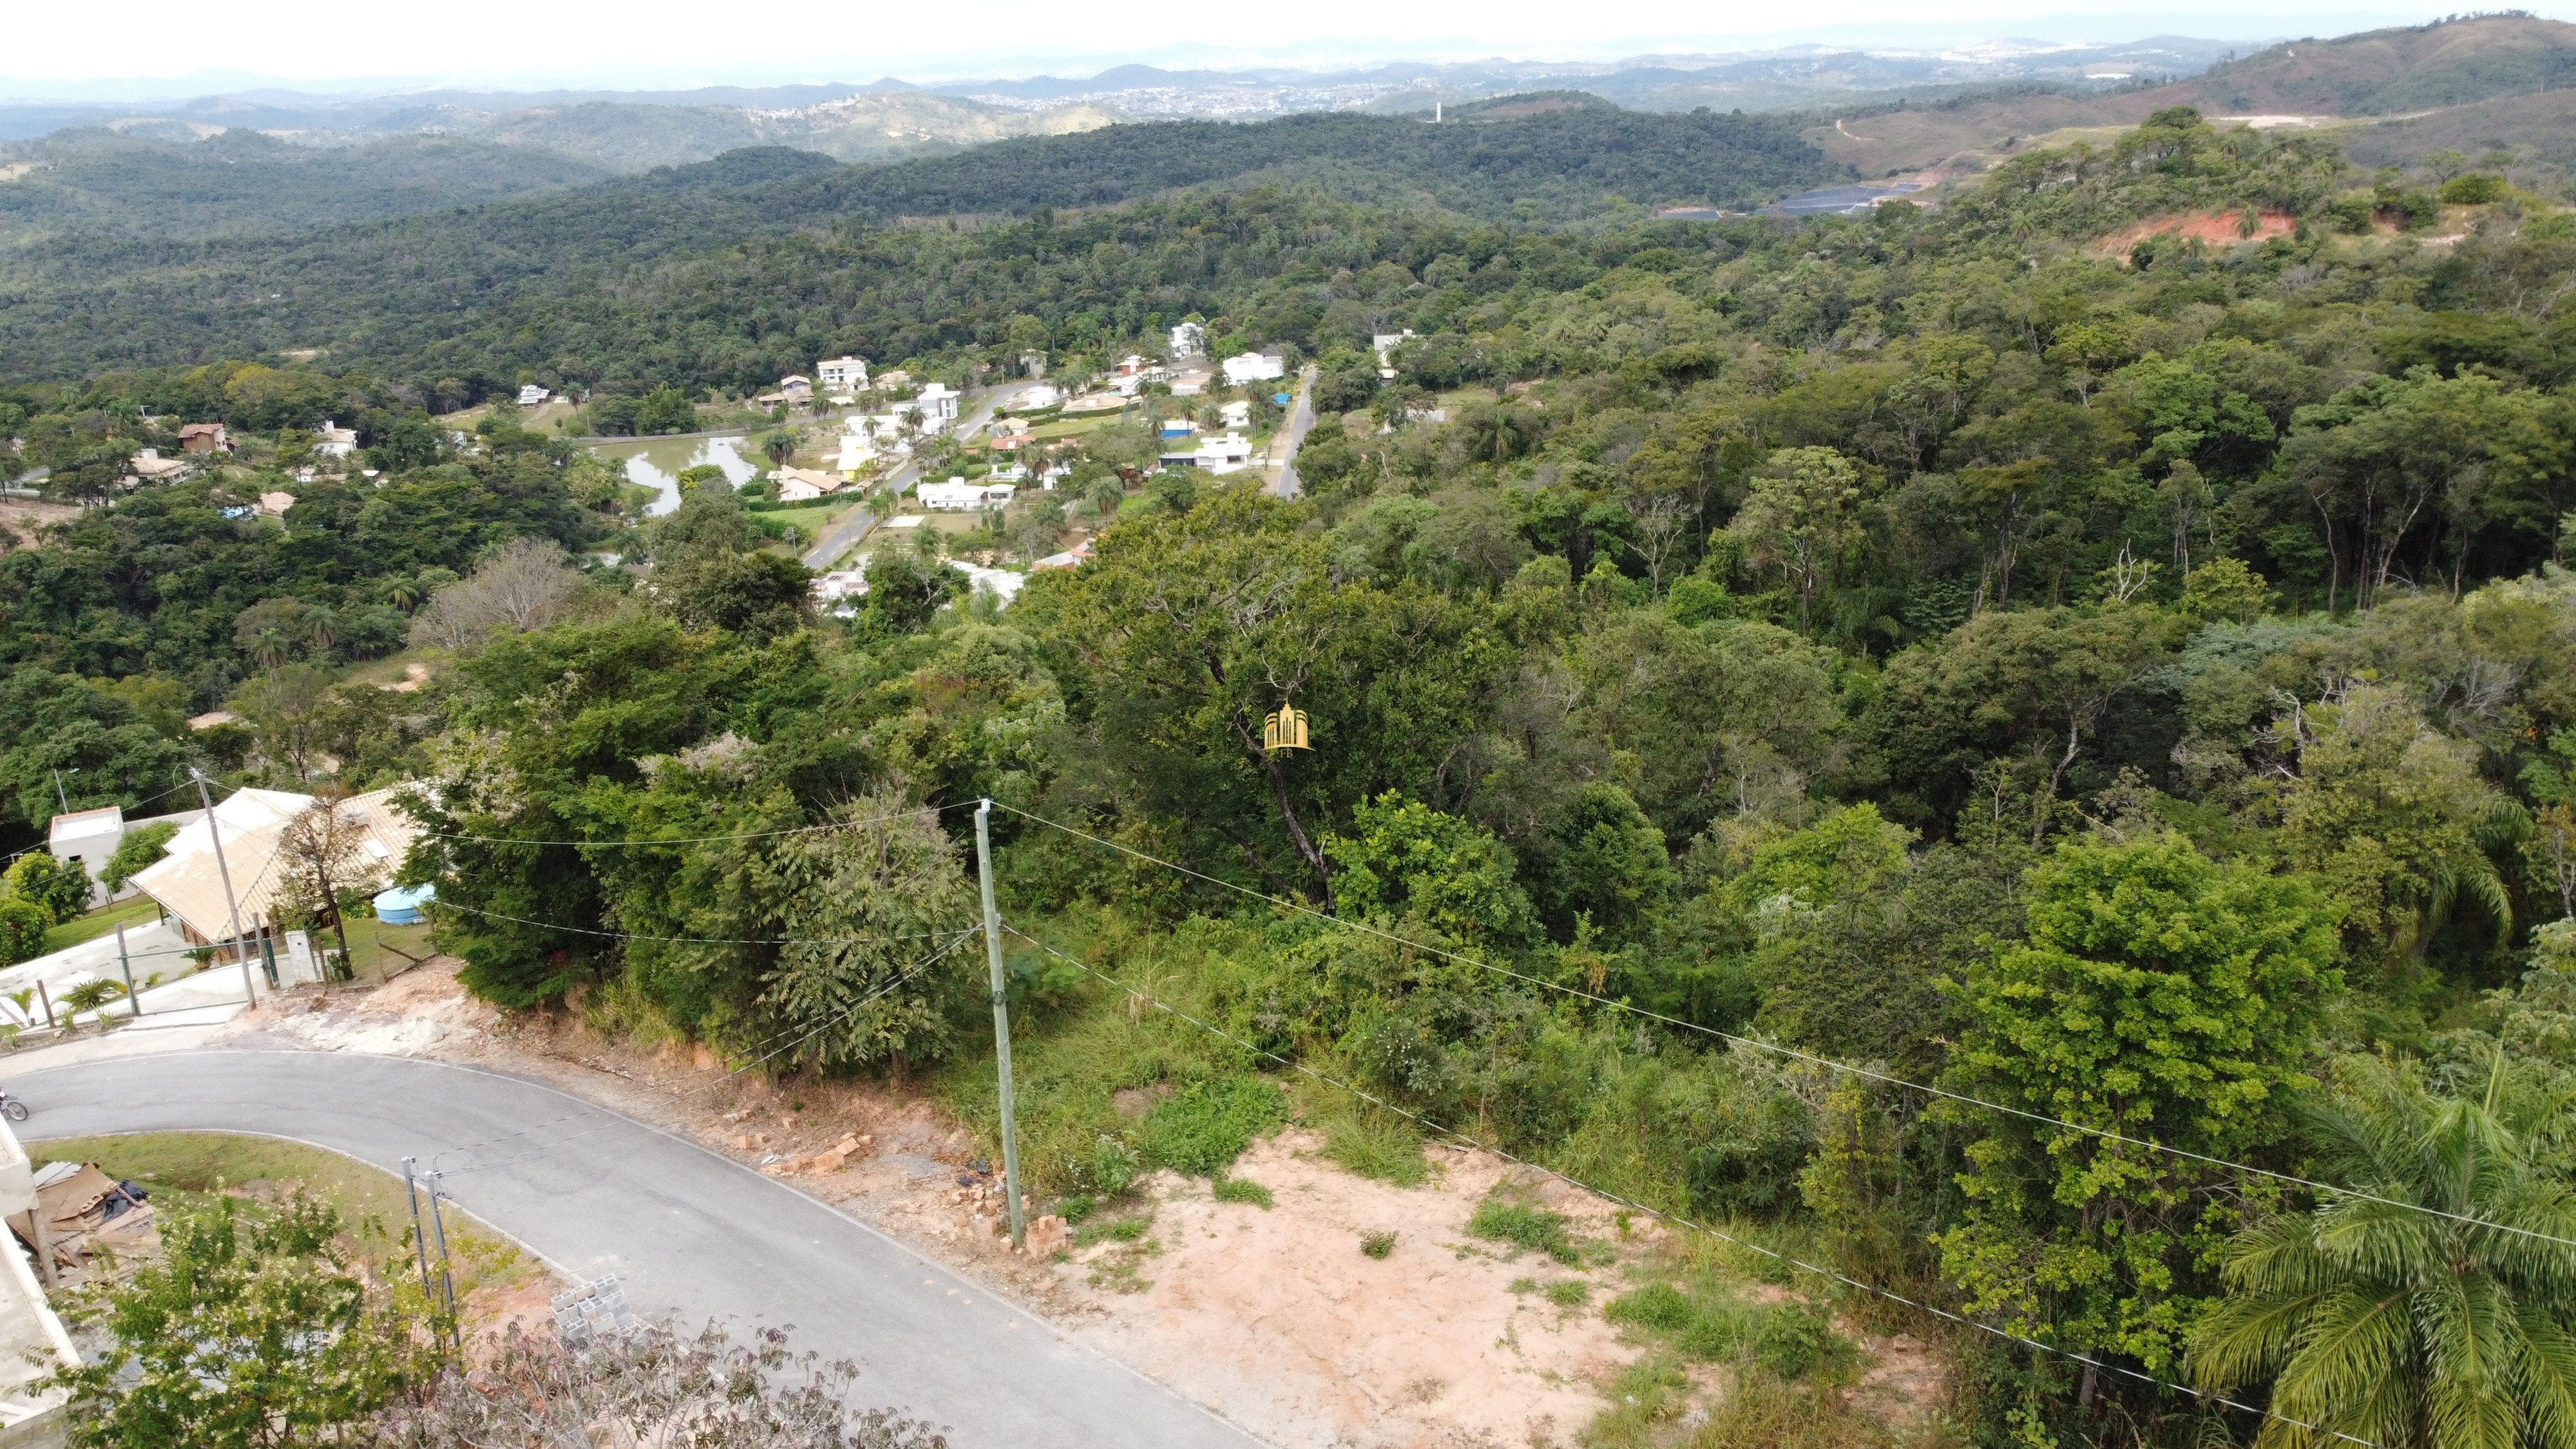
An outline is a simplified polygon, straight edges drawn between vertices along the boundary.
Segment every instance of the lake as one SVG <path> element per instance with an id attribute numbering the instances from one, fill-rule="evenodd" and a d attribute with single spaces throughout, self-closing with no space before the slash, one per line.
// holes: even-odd
<path id="1" fill-rule="evenodd" d="M 686 468 L 709 463 L 722 468 L 728 481 L 738 487 L 758 476 L 762 468 L 748 456 L 749 440 L 746 434 L 705 438 L 641 439 L 631 441 L 592 445 L 592 452 L 606 460 L 624 460 L 631 481 L 654 488 L 658 496 L 646 511 L 656 517 L 676 510 L 680 501 L 677 475 Z"/>

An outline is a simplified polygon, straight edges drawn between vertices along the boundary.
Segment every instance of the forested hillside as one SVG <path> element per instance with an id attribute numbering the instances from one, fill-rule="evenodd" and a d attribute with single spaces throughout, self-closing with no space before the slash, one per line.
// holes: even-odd
<path id="1" fill-rule="evenodd" d="M 137 241 L 309 233 L 316 228 L 468 206 L 600 180 L 607 168 L 564 155 L 443 137 L 408 137 L 343 148 L 300 147 L 247 130 L 232 130 L 196 143 L 148 139 L 85 128 L 0 147 L 0 255 L 59 241 L 67 250 Z"/>
<path id="2" fill-rule="evenodd" d="M 528 202 L 527 274 L 463 312 L 402 316 L 445 271 L 347 306 L 345 371 L 234 362 L 18 385 L 0 422 L 95 508 L 62 532 L 0 557 L 1 779 L 30 823 L 59 767 L 77 805 L 167 788 L 193 756 L 247 781 L 436 782 L 410 876 L 439 881 L 443 939 L 491 1001 L 752 1060 L 923 1083 L 988 1134 L 995 1123 L 982 976 L 920 941 L 970 921 L 966 809 L 990 796 L 1012 947 L 1023 1165 L 1045 1203 L 1117 1202 L 1148 1166 L 1210 1172 L 1120 1106 L 1159 1089 L 1297 1114 L 1354 1170 L 1419 1181 L 1425 1134 L 1460 1133 L 1663 1211 L 1784 1249 L 1804 1336 L 1756 1351 L 1698 1300 L 1634 1292 L 1614 1306 L 1670 1376 L 1715 1357 L 1738 1385 L 1803 1384 L 1786 1428 L 1731 1391 L 1686 1443 L 2207 1445 L 2306 1428 L 2374 1443 L 2562 1443 L 2575 1253 L 2576 579 L 2575 213 L 2493 176 L 2361 175 L 2324 139 L 2217 129 L 2173 109 L 2103 146 L 2023 156 L 1951 205 L 1802 224 L 1605 219 L 1558 229 L 1263 186 L 972 227 L 789 228 L 697 250 L 580 233 L 583 218 L 791 218 L 807 195 L 964 197 L 951 171 L 886 182 L 772 155 L 622 185 L 625 212 Z M 1301 498 L 1154 465 L 1150 416 L 1081 434 L 1066 485 L 953 536 L 923 528 L 873 553 L 855 612 L 828 615 L 721 486 L 639 526 L 598 463 L 493 418 L 459 448 L 417 410 L 536 376 L 601 388 L 758 379 L 839 348 L 961 382 L 1035 348 L 1078 375 L 1198 312 L 1219 350 L 1269 341 L 1317 368 Z M 1850 1408 L 1845 1332 L 1927 1334 L 1955 1366 L 1944 1423 L 1888 1426 Z M 254 441 L 218 478 L 117 493 L 113 460 L 179 418 L 225 417 Z M 355 418 L 385 484 L 311 489 L 274 521 L 220 511 L 279 485 L 324 408 Z M 942 551 L 1020 568 L 1077 531 L 1095 556 L 1030 578 L 1010 607 L 960 595 Z M 399 695 L 363 671 L 405 631 L 430 681 Z M 1266 714 L 1307 710 L 1312 752 L 1264 749 Z M 1034 153 L 995 163 L 1022 195 L 1055 184 Z M 242 724 L 191 735 L 176 716 L 222 702 Z M 1368 340 L 1409 328 L 1386 381 Z"/>
<path id="3" fill-rule="evenodd" d="M 762 149 L 558 195 L 288 238 L 190 244 L 122 236 L 63 238 L 0 251 L 0 341 L 21 376 L 180 363 L 311 347 L 416 385 L 550 366 L 569 379 L 642 349 L 639 376 L 691 385 L 736 385 L 793 370 L 680 341 L 670 329 L 708 305 L 681 293 L 723 276 L 720 327 L 737 333 L 751 316 L 754 347 L 785 360 L 813 334 L 852 331 L 848 345 L 913 351 L 980 340 L 1017 312 L 1073 314 L 1121 304 L 1127 259 L 1093 255 L 1099 241 L 1192 253 L 1210 280 L 1296 266 L 1303 245 L 1339 252 L 1330 236 L 1289 235 L 1241 247 L 1236 230 L 1202 231 L 1199 204 L 1084 222 L 1058 240 L 959 240 L 888 229 L 903 217 L 1020 217 L 1053 209 L 1097 207 L 1199 184 L 1306 178 L 1335 191 L 1424 204 L 1456 217 L 1554 219 L 1600 213 L 1615 201 L 1750 204 L 1837 174 L 1780 122 L 1757 118 L 1629 113 L 1589 102 L 1488 123 L 1447 126 L 1356 115 L 1294 117 L 1261 125 L 1185 121 L 997 143 L 953 156 L 884 166 L 837 166 L 808 153 Z M 1014 275 L 1026 263 L 1108 267 L 1111 292 L 1068 297 L 1052 285 L 1021 287 Z M 906 273 L 955 279 L 935 309 L 902 283 L 877 300 L 848 300 Z M 1375 207 L 1340 220 L 1336 233 L 1416 224 Z M 1182 281 L 1168 258 L 1137 270 Z M 626 313 L 600 335 L 602 301 Z"/>

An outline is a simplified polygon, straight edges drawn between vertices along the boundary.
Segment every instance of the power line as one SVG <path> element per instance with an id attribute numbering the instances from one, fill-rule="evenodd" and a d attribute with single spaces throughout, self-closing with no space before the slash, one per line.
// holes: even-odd
<path id="1" fill-rule="evenodd" d="M 827 945 L 873 944 L 937 938 L 951 933 L 943 931 L 872 937 L 798 938 L 712 938 L 645 935 L 583 928 L 516 917 L 444 901 L 432 901 L 442 909 L 462 910 L 482 917 L 545 929 L 611 939 L 674 944 Z"/>
<path id="2" fill-rule="evenodd" d="M 1709 1036 L 1736 1046 L 1762 1051 L 1884 1084 L 2129 1146 L 2155 1151 L 2312 1190 L 2576 1249 L 2576 1240 L 2323 1182 L 2084 1125 L 1935 1086 L 1923 1084 L 1760 1039 L 1733 1034 L 1407 938 L 1179 865 L 997 801 L 997 808 L 1159 866 L 1348 929 L 1671 1026 Z"/>
<path id="3" fill-rule="evenodd" d="M 744 841 L 825 832 L 893 821 L 921 814 L 936 815 L 965 807 L 965 803 L 940 806 L 921 806 L 881 816 L 766 831 L 691 838 L 644 838 L 545 840 L 467 834 L 416 829 L 411 833 L 424 838 L 509 845 L 583 847 L 660 847 Z"/>
<path id="4" fill-rule="evenodd" d="M 2209 1402 L 2373 1449 L 2382 1447 L 2370 1441 L 2172 1381 L 2022 1335 L 1855 1278 L 1664 1210 L 1593 1186 L 1560 1171 L 1470 1137 L 1274 1051 L 1259 1046 L 1185 1012 L 1005 923 L 1004 929 L 1033 946 L 1108 983 L 1140 1001 L 1236 1045 L 1406 1119 L 1431 1132 L 1558 1179 L 1585 1192 L 1866 1293 L 2011 1342 Z"/>
<path id="5" fill-rule="evenodd" d="M 800 1035 L 709 1082 L 670 1095 L 677 1100 L 719 1088 L 856 1014 L 859 1010 L 903 987 L 958 948 L 965 940 L 980 933 L 980 927 L 969 926 L 950 933 L 952 939 L 884 985 L 853 1002 Z M 561 1123 L 613 1114 L 605 1107 L 593 1106 L 480 1142 L 442 1149 L 432 1157 L 433 1171 L 437 1158 L 523 1137 Z M 569 1134 L 543 1147 L 452 1170 L 450 1175 L 481 1171 L 544 1154 L 554 1147 L 608 1127 L 605 1121 L 600 1126 Z M 756 1043 L 756 1047 L 770 1044 L 798 1029 L 790 1026 Z"/>

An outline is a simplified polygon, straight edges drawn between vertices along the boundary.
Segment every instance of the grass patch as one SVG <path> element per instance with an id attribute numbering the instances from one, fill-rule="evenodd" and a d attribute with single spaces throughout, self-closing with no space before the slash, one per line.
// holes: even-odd
<path id="1" fill-rule="evenodd" d="M 1359 1250 L 1366 1256 L 1376 1260 L 1384 1260 L 1390 1255 L 1398 1236 L 1392 1230 L 1362 1234 Z"/>
<path id="2" fill-rule="evenodd" d="M 1794 1301 L 1768 1305 L 1749 1304 L 1728 1294 L 1695 1286 L 1689 1291 L 1669 1283 L 1656 1283 L 1614 1299 L 1605 1309 L 1605 1316 L 1670 1344 L 1685 1358 L 1701 1362 L 1743 1358 L 1783 1380 L 1798 1380 L 1852 1362 L 1853 1346 L 1831 1327 L 1822 1309 Z"/>
<path id="3" fill-rule="evenodd" d="M 42 952 L 47 954 L 112 934 L 120 923 L 133 930 L 158 919 L 159 907 L 150 897 L 140 895 L 124 901 L 114 902 L 49 928 L 43 939 Z M 146 964 L 168 969 L 166 962 L 175 958 L 147 958 Z M 139 985 L 143 972 L 136 977 Z"/>
<path id="4" fill-rule="evenodd" d="M 1278 1090 L 1259 1078 L 1240 1076 L 1193 1084 L 1155 1107 L 1142 1122 L 1139 1141 L 1148 1162 L 1191 1175 L 1210 1176 L 1231 1165 L 1253 1138 L 1284 1121 L 1286 1108 Z"/>
<path id="5" fill-rule="evenodd" d="M 1499 1190 L 1485 1199 L 1468 1224 L 1469 1235 L 1543 1253 L 1567 1266 L 1580 1266 L 1583 1252 L 1568 1232 L 1565 1216 L 1543 1209 Z"/>
<path id="6" fill-rule="evenodd" d="M 1088 1221 L 1075 1228 L 1071 1241 L 1076 1248 L 1086 1248 L 1105 1241 L 1136 1242 L 1143 1239 L 1150 1228 L 1151 1219 L 1141 1217 Z"/>
<path id="7" fill-rule="evenodd" d="M 401 1178 L 322 1148 L 277 1139 L 217 1133 L 150 1133 L 57 1140 L 27 1144 L 32 1163 L 96 1162 L 108 1176 L 141 1184 L 164 1211 L 183 1212 L 206 1208 L 226 1189 L 264 1183 L 273 1202 L 300 1190 L 336 1209 L 354 1239 L 409 1248 L 410 1207 Z M 510 1287 L 543 1270 L 505 1238 L 481 1230 L 481 1225 L 451 1205 L 444 1221 L 460 1295 Z M 256 1214 L 268 1208 L 254 1203 L 245 1209 Z"/>
<path id="8" fill-rule="evenodd" d="M 1561 1308 L 1571 1309 L 1583 1305 L 1588 1299 L 1590 1285 L 1579 1279 L 1561 1279 L 1546 1285 L 1542 1294 L 1549 1302 Z"/>
<path id="9" fill-rule="evenodd" d="M 1420 1185 L 1429 1176 L 1420 1135 L 1399 1120 L 1375 1114 L 1364 1114 L 1335 1120 L 1325 1128 L 1323 1154 L 1355 1175 L 1407 1187 Z"/>
<path id="10" fill-rule="evenodd" d="M 1251 1204 L 1266 1210 L 1274 1207 L 1274 1196 L 1266 1186 L 1250 1180 L 1231 1177 L 1218 1177 L 1213 1186 L 1213 1195 L 1216 1201 L 1222 1202 Z"/>

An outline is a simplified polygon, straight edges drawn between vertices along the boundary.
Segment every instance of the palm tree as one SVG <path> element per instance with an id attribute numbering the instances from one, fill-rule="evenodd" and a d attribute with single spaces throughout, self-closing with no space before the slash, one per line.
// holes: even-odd
<path id="1" fill-rule="evenodd" d="M 2392 1449 L 2561 1449 L 2576 1445 L 2576 1251 L 2547 1238 L 2576 1239 L 2576 1197 L 2539 1156 L 2563 1126 L 2563 1104 L 2511 1093 L 2500 1055 L 2482 1100 L 2437 1097 L 2406 1070 L 2370 1058 L 2345 1062 L 2334 1099 L 2310 1117 L 2322 1177 L 2389 1202 L 2333 1195 L 2309 1213 L 2276 1216 L 2238 1235 L 2224 1270 L 2229 1296 L 2194 1336 L 2189 1367 L 2200 1386 L 2218 1391 L 2271 1378 L 2270 1411 L 2259 1444 L 2306 1447 L 2340 1434 Z M 2483 1226 L 2418 1210 L 2428 1209 L 2505 1226 Z"/>

